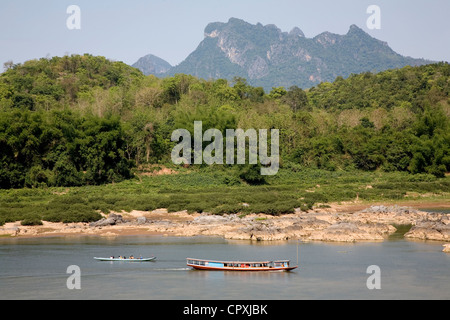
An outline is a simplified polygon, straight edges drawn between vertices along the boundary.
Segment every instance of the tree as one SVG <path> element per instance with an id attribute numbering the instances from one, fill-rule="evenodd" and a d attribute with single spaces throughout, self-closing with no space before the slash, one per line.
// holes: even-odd
<path id="1" fill-rule="evenodd" d="M 247 97 L 248 89 L 249 86 L 246 79 L 241 77 L 234 77 L 233 80 L 233 87 L 236 92 L 241 99 L 243 99 Z"/>
<path id="2" fill-rule="evenodd" d="M 31 95 L 26 93 L 15 93 L 12 100 L 13 102 L 14 107 L 21 109 L 34 110 L 34 106 L 35 104 L 33 99 Z"/>
<path id="3" fill-rule="evenodd" d="M 165 98 L 166 101 L 170 103 L 177 103 L 181 96 L 181 93 L 179 89 L 177 81 L 174 77 L 172 77 L 164 79 L 162 86 L 163 90 L 163 94 Z"/>
<path id="4" fill-rule="evenodd" d="M 6 71 L 12 68 L 13 68 L 14 64 L 12 60 L 8 60 L 10 61 L 6 61 L 3 66 L 4 67 L 4 71 Z"/>
<path id="5" fill-rule="evenodd" d="M 153 139 L 154 131 L 154 127 L 153 123 L 150 122 L 145 125 L 144 130 L 145 134 L 144 138 L 146 150 L 146 162 L 149 163 L 150 158 L 151 146 Z"/>
<path id="6" fill-rule="evenodd" d="M 368 117 L 364 117 L 360 119 L 360 123 L 363 128 L 373 128 L 375 127 L 374 123 L 370 121 Z"/>
<path id="7" fill-rule="evenodd" d="M 243 180 L 249 184 L 254 185 L 258 185 L 265 184 L 266 182 L 266 176 L 262 175 L 261 174 L 261 165 L 259 164 L 247 164 L 249 165 L 245 165 L 241 166 L 239 173 L 239 177 Z"/>
<path id="8" fill-rule="evenodd" d="M 426 161 L 422 153 L 418 152 L 414 154 L 412 159 L 408 168 L 410 172 L 414 174 L 419 173 L 421 173 L 425 171 L 426 163 Z"/>
<path id="9" fill-rule="evenodd" d="M 283 98 L 283 102 L 284 102 L 289 105 L 294 112 L 298 111 L 299 110 L 308 106 L 308 98 L 306 92 L 304 91 L 300 88 L 296 86 L 291 86 Z"/>
<path id="10" fill-rule="evenodd" d="M 283 88 L 285 87 L 273 87 L 270 93 L 269 92 L 269 97 L 273 99 L 278 99 L 286 95 L 287 93 L 287 91 Z"/>

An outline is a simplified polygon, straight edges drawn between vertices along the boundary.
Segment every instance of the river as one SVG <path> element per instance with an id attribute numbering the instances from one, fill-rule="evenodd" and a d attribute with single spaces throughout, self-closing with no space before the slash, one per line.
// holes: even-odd
<path id="1" fill-rule="evenodd" d="M 54 237 L 19 239 L 13 238 L 0 239 L 0 299 L 157 299 L 161 300 L 246 299 L 258 300 L 343 299 L 450 299 L 450 254 L 442 253 L 442 242 L 411 241 L 394 237 L 383 242 L 342 243 L 300 242 L 294 241 L 272 242 L 231 241 L 220 238 L 208 237 L 125 236 L 110 238 L 95 236 L 76 237 Z M 221 260 L 259 260 L 290 259 L 292 264 L 296 264 L 298 259 L 299 268 L 291 272 L 272 272 L 250 273 L 192 270 L 186 267 L 186 257 Z M 93 257 L 112 255 L 157 256 L 156 261 L 136 263 L 95 261 Z M 79 267 L 79 289 L 68 289 L 67 281 L 73 274 L 67 272 L 71 265 Z M 367 283 L 369 278 L 376 275 L 379 288 L 369 289 Z M 368 266 L 378 266 L 378 274 L 368 272 Z"/>

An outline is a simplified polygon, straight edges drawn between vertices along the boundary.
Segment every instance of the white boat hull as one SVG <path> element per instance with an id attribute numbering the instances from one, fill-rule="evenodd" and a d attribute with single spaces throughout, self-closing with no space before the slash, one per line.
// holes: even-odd
<path id="1" fill-rule="evenodd" d="M 112 261 L 131 262 L 145 262 L 152 261 L 156 259 L 156 257 L 144 258 L 135 258 L 131 259 L 127 258 L 128 259 L 120 258 L 110 258 L 94 257 L 95 260 L 104 261 Z"/>

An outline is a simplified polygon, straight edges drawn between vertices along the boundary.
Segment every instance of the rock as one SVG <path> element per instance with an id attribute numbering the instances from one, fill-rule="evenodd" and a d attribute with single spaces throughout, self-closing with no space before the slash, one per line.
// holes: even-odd
<path id="1" fill-rule="evenodd" d="M 381 205 L 377 206 L 372 206 L 368 208 L 353 214 L 347 214 L 347 220 L 371 223 L 378 222 L 376 223 L 395 224 L 402 225 L 415 224 L 416 220 L 421 220 L 431 214 L 425 212 L 419 211 L 415 209 L 407 207 L 403 207 L 395 205 L 393 206 L 388 206 Z"/>
<path id="2" fill-rule="evenodd" d="M 276 227 L 263 224 L 257 224 L 247 227 L 241 228 L 237 230 L 228 232 L 225 234 L 225 238 L 229 239 L 240 240 L 250 240 L 263 241 L 286 240 L 290 237 L 280 229 L 276 228 Z"/>
<path id="3" fill-rule="evenodd" d="M 145 224 L 147 221 L 146 217 L 142 216 L 140 218 L 139 216 L 136 220 L 136 221 L 138 225 Z"/>
<path id="4" fill-rule="evenodd" d="M 329 227 L 332 224 L 328 221 L 323 220 L 313 216 L 307 217 L 301 217 L 296 221 L 285 227 L 283 231 L 291 238 L 309 238 L 313 234 L 321 231 Z"/>
<path id="5" fill-rule="evenodd" d="M 248 217 L 241 219 L 245 226 L 229 231 L 224 236 L 229 239 L 255 240 L 259 241 L 266 240 L 278 240 L 295 239 L 326 241 L 335 241 L 348 242 L 374 240 L 383 240 L 396 231 L 396 228 L 389 224 L 366 221 L 364 218 L 362 222 L 357 219 L 350 220 L 347 214 L 340 215 L 321 212 L 310 212 L 306 213 L 300 213 L 278 217 L 259 217 L 260 220 Z"/>
<path id="6" fill-rule="evenodd" d="M 293 35 L 301 37 L 305 37 L 304 33 L 297 27 L 294 27 L 289 33 L 289 35 Z"/>
<path id="7" fill-rule="evenodd" d="M 163 214 L 167 214 L 168 212 L 169 211 L 165 208 L 159 208 L 161 209 L 156 209 L 150 212 L 152 213 Z"/>
<path id="8" fill-rule="evenodd" d="M 103 218 L 95 222 L 90 223 L 90 227 L 99 227 L 115 225 L 121 223 L 123 223 L 123 219 L 121 215 L 117 215 L 117 214 L 112 213 L 110 214 L 109 214 L 108 218 Z"/>
<path id="9" fill-rule="evenodd" d="M 418 221 L 416 225 L 411 228 L 410 231 L 405 234 L 405 238 L 412 238 L 426 240 L 434 240 L 445 241 L 450 239 L 450 224 L 448 215 L 444 215 L 440 214 L 440 217 L 436 219 L 436 214 L 429 216 L 435 219 L 430 220 L 426 220 Z"/>
<path id="10" fill-rule="evenodd" d="M 0 228 L 0 235 L 9 235 L 14 237 L 15 236 L 19 235 L 20 231 L 20 228 L 16 226 L 12 226 L 14 227 L 4 227 Z"/>
<path id="11" fill-rule="evenodd" d="M 311 210 L 307 212 L 299 211 L 295 213 L 278 216 L 263 214 L 251 214 L 243 216 L 236 214 L 213 215 L 206 213 L 189 214 L 185 211 L 168 214 L 167 209 L 159 209 L 149 213 L 136 211 L 129 216 L 125 211 L 124 215 L 134 218 L 126 222 L 121 215 L 112 213 L 107 217 L 86 226 L 54 226 L 45 221 L 43 229 L 35 226 L 27 227 L 11 223 L 0 228 L 0 235 L 7 234 L 15 236 L 62 232 L 78 233 L 82 232 L 87 234 L 99 232 L 99 228 L 120 225 L 119 229 L 144 225 L 148 232 L 152 232 L 184 236 L 222 236 L 229 239 L 264 241 L 295 239 L 322 241 L 340 241 L 345 242 L 383 240 L 396 231 L 394 225 L 404 224 L 413 226 L 404 237 L 431 240 L 450 242 L 450 216 L 446 214 L 421 212 L 411 208 L 395 206 L 373 206 L 362 211 L 342 213 L 333 211 L 319 209 Z M 115 227 L 106 229 L 112 231 Z"/>
<path id="12" fill-rule="evenodd" d="M 383 240 L 386 236 L 395 231 L 395 227 L 394 229 L 389 228 L 389 226 L 381 224 L 373 224 L 371 225 L 367 224 L 344 222 L 334 224 L 327 228 L 319 232 L 312 233 L 308 240 L 332 241 L 343 242 L 350 242 L 366 240 Z"/>
<path id="13" fill-rule="evenodd" d="M 176 224 L 170 221 L 164 220 L 156 220 L 151 222 L 154 226 L 166 228 L 173 227 L 177 226 L 176 225 Z"/>
<path id="14" fill-rule="evenodd" d="M 444 246 L 443 252 L 450 253 L 450 243 L 442 245 Z"/>
<path id="15" fill-rule="evenodd" d="M 195 218 L 194 218 L 193 222 L 194 224 L 205 225 L 220 223 L 225 223 L 230 221 L 231 219 L 229 216 L 225 215 L 217 215 L 201 214 L 201 215 Z"/>

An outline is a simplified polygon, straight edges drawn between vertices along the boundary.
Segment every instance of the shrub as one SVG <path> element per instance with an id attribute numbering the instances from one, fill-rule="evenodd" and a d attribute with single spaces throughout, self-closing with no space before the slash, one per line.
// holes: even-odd
<path id="1" fill-rule="evenodd" d="M 260 165 L 246 165 L 241 168 L 239 175 L 240 178 L 249 184 L 253 185 L 257 185 L 266 184 L 266 178 L 263 174 L 262 176 L 260 171 L 261 167 Z"/>
<path id="2" fill-rule="evenodd" d="M 41 220 L 38 218 L 26 218 L 22 220 L 21 223 L 22 226 L 32 226 L 41 225 L 43 224 Z"/>

